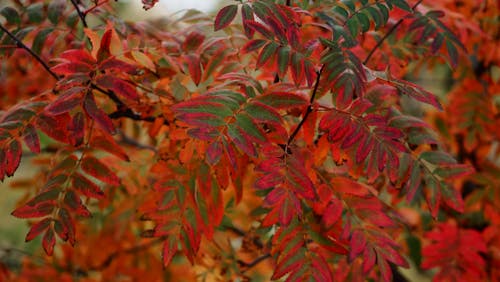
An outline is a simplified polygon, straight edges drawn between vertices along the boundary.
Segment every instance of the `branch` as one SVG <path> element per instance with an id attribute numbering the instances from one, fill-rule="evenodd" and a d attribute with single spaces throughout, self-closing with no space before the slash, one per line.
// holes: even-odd
<path id="1" fill-rule="evenodd" d="M 248 263 L 245 262 L 241 260 L 237 260 L 237 262 L 240 266 L 245 268 L 246 269 L 242 271 L 243 273 L 247 271 L 261 262 L 266 259 L 271 258 L 271 255 L 268 253 L 263 255 Z"/>
<path id="2" fill-rule="evenodd" d="M 25 50 L 42 65 L 45 69 L 54 79 L 59 80 L 59 76 L 52 71 L 46 62 L 41 59 L 37 54 L 32 51 L 32 49 L 27 46 L 19 39 L 6 28 L 2 25 L 0 23 L 0 29 L 6 33 L 12 40 L 14 40 L 18 47 L 19 47 Z"/>
<path id="3" fill-rule="evenodd" d="M 366 58 L 363 62 L 364 65 L 368 64 L 367 63 L 371 58 L 375 52 L 382 44 L 396 29 L 399 25 L 403 22 L 404 18 L 400 18 L 397 23 L 391 27 L 387 33 L 383 36 L 371 50 Z M 417 7 L 417 6 L 424 0 L 420 0 L 414 4 L 412 8 L 412 9 L 414 12 Z"/>
<path id="4" fill-rule="evenodd" d="M 292 142 L 307 119 L 309 115 L 313 110 L 312 105 L 314 101 L 318 88 L 320 82 L 320 78 L 325 65 L 322 65 L 321 69 L 315 74 L 317 74 L 316 81 L 314 87 L 313 92 L 310 99 L 309 104 L 307 108 L 303 118 L 290 136 L 287 142 L 286 147 L 290 147 L 289 146 Z"/>
<path id="5" fill-rule="evenodd" d="M 292 5 L 291 0 L 287 0 L 286 2 L 286 6 L 291 6 Z"/>
<path id="6" fill-rule="evenodd" d="M 121 138 L 120 142 L 134 147 L 140 149 L 149 150 L 155 153 L 158 153 L 158 151 L 155 147 L 145 144 L 139 143 L 137 140 L 126 135 L 121 131 L 119 131 L 119 134 Z"/>
<path id="7" fill-rule="evenodd" d="M 81 20 L 84 27 L 87 28 L 88 26 L 87 22 L 86 21 L 86 16 L 80 9 L 76 0 L 71 0 L 71 2 L 75 8 L 77 12 L 77 13 Z"/>

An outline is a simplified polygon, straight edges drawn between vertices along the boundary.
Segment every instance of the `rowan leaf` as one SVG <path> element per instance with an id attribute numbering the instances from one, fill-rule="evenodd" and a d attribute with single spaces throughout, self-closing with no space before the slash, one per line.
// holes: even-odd
<path id="1" fill-rule="evenodd" d="M 115 134 L 115 128 L 112 121 L 105 112 L 98 108 L 93 96 L 94 95 L 89 93 L 85 96 L 84 100 L 83 107 L 87 115 L 91 118 L 105 131 L 111 134 Z"/>
<path id="2" fill-rule="evenodd" d="M 72 185 L 74 189 L 75 189 L 84 195 L 90 198 L 100 199 L 104 198 L 104 192 L 100 189 L 98 185 L 97 185 L 86 177 L 79 173 L 74 173 L 72 177 Z"/>
<path id="3" fill-rule="evenodd" d="M 32 240 L 38 236 L 43 232 L 48 229 L 52 221 L 52 219 L 50 218 L 45 218 L 40 221 L 36 223 L 31 226 L 29 231 L 26 236 L 25 241 L 26 242 L 28 242 Z"/>
<path id="4" fill-rule="evenodd" d="M 53 254 L 53 250 L 55 245 L 55 239 L 54 232 L 52 228 L 48 228 L 46 231 L 42 240 L 42 244 L 45 251 L 47 255 L 51 256 Z"/>
<path id="5" fill-rule="evenodd" d="M 111 185 L 120 185 L 120 180 L 114 172 L 96 158 L 92 156 L 86 156 L 82 159 L 81 164 L 82 170 L 92 176 L 99 180 Z"/>
<path id="6" fill-rule="evenodd" d="M 219 11 L 216 16 L 214 26 L 214 30 L 217 31 L 226 27 L 233 21 L 235 17 L 238 10 L 238 5 L 229 5 L 224 7 L 220 10 Z"/>
<path id="7" fill-rule="evenodd" d="M 134 86 L 128 82 L 122 79 L 109 75 L 103 75 L 96 78 L 96 84 L 100 86 L 110 90 L 119 95 L 127 99 L 134 100 L 138 100 L 139 96 Z"/>

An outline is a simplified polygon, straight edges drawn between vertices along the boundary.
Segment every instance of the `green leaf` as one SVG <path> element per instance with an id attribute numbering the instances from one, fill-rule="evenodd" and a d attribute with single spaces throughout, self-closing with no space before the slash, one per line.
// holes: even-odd
<path id="1" fill-rule="evenodd" d="M 61 16 L 64 11 L 66 7 L 66 1 L 60 0 L 51 1 L 48 7 L 48 17 L 51 22 L 55 25 L 57 25 Z"/>
<path id="2" fill-rule="evenodd" d="M 301 96 L 293 93 L 285 92 L 272 92 L 274 93 L 265 94 L 258 97 L 258 101 L 273 108 L 281 109 L 285 109 L 297 107 L 304 106 L 308 104 L 307 100 Z"/>
<path id="3" fill-rule="evenodd" d="M 3 15 L 9 24 L 14 24 L 18 25 L 21 23 L 21 19 L 16 9 L 13 8 L 9 6 L 5 6 L 0 12 L 1 15 Z"/>
<path id="4" fill-rule="evenodd" d="M 279 45 L 274 42 L 269 42 L 262 50 L 259 55 L 256 64 L 257 68 L 259 68 L 268 62 L 268 60 L 272 59 L 272 57 L 276 52 Z"/>
<path id="5" fill-rule="evenodd" d="M 435 164 L 456 164 L 457 162 L 452 156 L 444 152 L 440 151 L 426 151 L 428 152 L 423 152 L 420 156 L 420 158 L 430 163 Z"/>
<path id="6" fill-rule="evenodd" d="M 279 48 L 278 53 L 278 72 L 280 76 L 284 76 L 286 73 L 286 72 L 290 58 L 290 48 L 287 46 Z"/>
<path id="7" fill-rule="evenodd" d="M 26 12 L 28 16 L 29 21 L 32 23 L 39 23 L 44 20 L 43 10 L 44 6 L 43 3 L 37 3 L 27 7 Z"/>
<path id="8" fill-rule="evenodd" d="M 32 48 L 33 52 L 34 52 L 39 55 L 41 52 L 44 45 L 46 39 L 49 34 L 53 32 L 54 28 L 53 27 L 49 27 L 43 29 L 38 32 L 33 41 Z"/>
<path id="9" fill-rule="evenodd" d="M 375 24 L 375 29 L 377 29 L 381 27 L 385 24 L 384 18 L 381 12 L 375 8 L 371 6 L 369 7 L 367 7 L 366 10 L 370 15 L 373 20 L 374 20 Z"/>
<path id="10" fill-rule="evenodd" d="M 245 133 L 249 135 L 255 139 L 255 141 L 261 141 L 263 142 L 267 140 L 255 123 L 250 117 L 250 116 L 245 113 L 241 113 L 235 116 L 236 121 L 235 124 L 239 126 Z"/>
<path id="11" fill-rule="evenodd" d="M 369 30 L 370 28 L 370 22 L 368 18 L 365 14 L 359 13 L 355 16 L 361 25 L 362 31 L 365 32 Z"/>
<path id="12" fill-rule="evenodd" d="M 238 9 L 238 5 L 228 5 L 221 9 L 218 13 L 215 19 L 214 28 L 215 32 L 229 25 L 234 19 L 236 15 Z"/>
<path id="13" fill-rule="evenodd" d="M 389 2 L 396 6 L 397 7 L 408 12 L 413 12 L 411 8 L 405 0 L 391 0 L 387 2 Z"/>

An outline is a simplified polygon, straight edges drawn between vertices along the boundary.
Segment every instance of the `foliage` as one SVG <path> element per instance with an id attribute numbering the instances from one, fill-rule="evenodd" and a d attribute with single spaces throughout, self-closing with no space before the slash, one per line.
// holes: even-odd
<path id="1" fill-rule="evenodd" d="M 48 281 L 175 280 L 240 281 L 255 280 L 320 281 L 377 279 L 390 281 L 410 264 L 420 272 L 431 268 L 434 281 L 500 280 L 499 139 L 499 11 L 498 1 L 408 1 L 404 0 L 278 1 L 262 0 L 238 1 L 219 10 L 214 19 L 190 10 L 180 20 L 130 23 L 120 20 L 108 0 L 15 1 L 0 10 L 0 93 L 0 180 L 14 175 L 23 157 L 38 169 L 36 178 L 15 181 L 13 185 L 25 193 L 12 215 L 29 221 L 26 241 L 39 240 L 47 256 L 26 255 L 16 267 L 6 265 L 7 255 L 0 257 L 0 278 L 18 281 Z M 419 72 L 437 72 L 445 62 L 452 70 L 445 95 L 440 98 L 409 79 Z M 142 0 L 145 9 L 151 9 L 157 1 Z"/>

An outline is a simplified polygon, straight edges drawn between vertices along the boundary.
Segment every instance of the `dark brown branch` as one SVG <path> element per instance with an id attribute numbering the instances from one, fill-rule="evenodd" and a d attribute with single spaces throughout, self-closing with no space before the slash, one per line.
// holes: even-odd
<path id="1" fill-rule="evenodd" d="M 23 49 L 27 51 L 30 55 L 40 63 L 45 69 L 54 79 L 59 80 L 59 76 L 52 71 L 46 62 L 41 59 L 32 49 L 27 46 L 19 39 L 6 28 L 2 25 L 0 23 L 0 29 L 6 33 L 12 40 L 14 40 L 18 47 Z"/>
<path id="2" fill-rule="evenodd" d="M 153 146 L 145 144 L 143 144 L 139 142 L 135 139 L 126 135 L 121 131 L 119 131 L 120 138 L 120 143 L 126 144 L 127 145 L 132 146 L 139 149 L 149 150 L 155 153 L 158 153 L 158 150 Z"/>
<path id="3" fill-rule="evenodd" d="M 269 258 L 271 258 L 271 255 L 268 253 L 263 255 L 248 263 L 245 262 L 241 260 L 237 260 L 237 264 L 238 263 L 240 267 L 244 267 L 245 269 L 241 272 L 245 272 L 247 271 L 261 262 Z"/>
<path id="4" fill-rule="evenodd" d="M 287 0 L 286 2 L 286 6 L 291 6 L 292 5 L 291 0 Z"/>
<path id="5" fill-rule="evenodd" d="M 392 26 L 389 30 L 377 43 L 371 50 L 366 58 L 362 63 L 366 65 L 376 51 L 382 44 L 397 28 L 403 22 L 404 18 L 402 18 L 398 20 L 395 25 Z M 412 10 L 414 11 L 417 7 L 423 0 L 419 0 L 418 2 L 413 5 Z"/>
<path id="6" fill-rule="evenodd" d="M 75 8 L 77 12 L 77 13 L 81 20 L 84 27 L 87 28 L 88 26 L 87 22 L 86 21 L 86 16 L 80 9 L 76 0 L 71 0 L 71 2 Z"/>
<path id="7" fill-rule="evenodd" d="M 310 98 L 309 104 L 304 115 L 304 116 L 298 125 L 288 139 L 286 147 L 290 147 L 289 146 L 292 142 L 296 136 L 307 119 L 309 115 L 313 110 L 312 106 L 316 96 L 318 89 L 320 81 L 321 74 L 324 68 L 324 64 L 317 73 L 316 81 L 314 87 L 313 92 Z"/>

